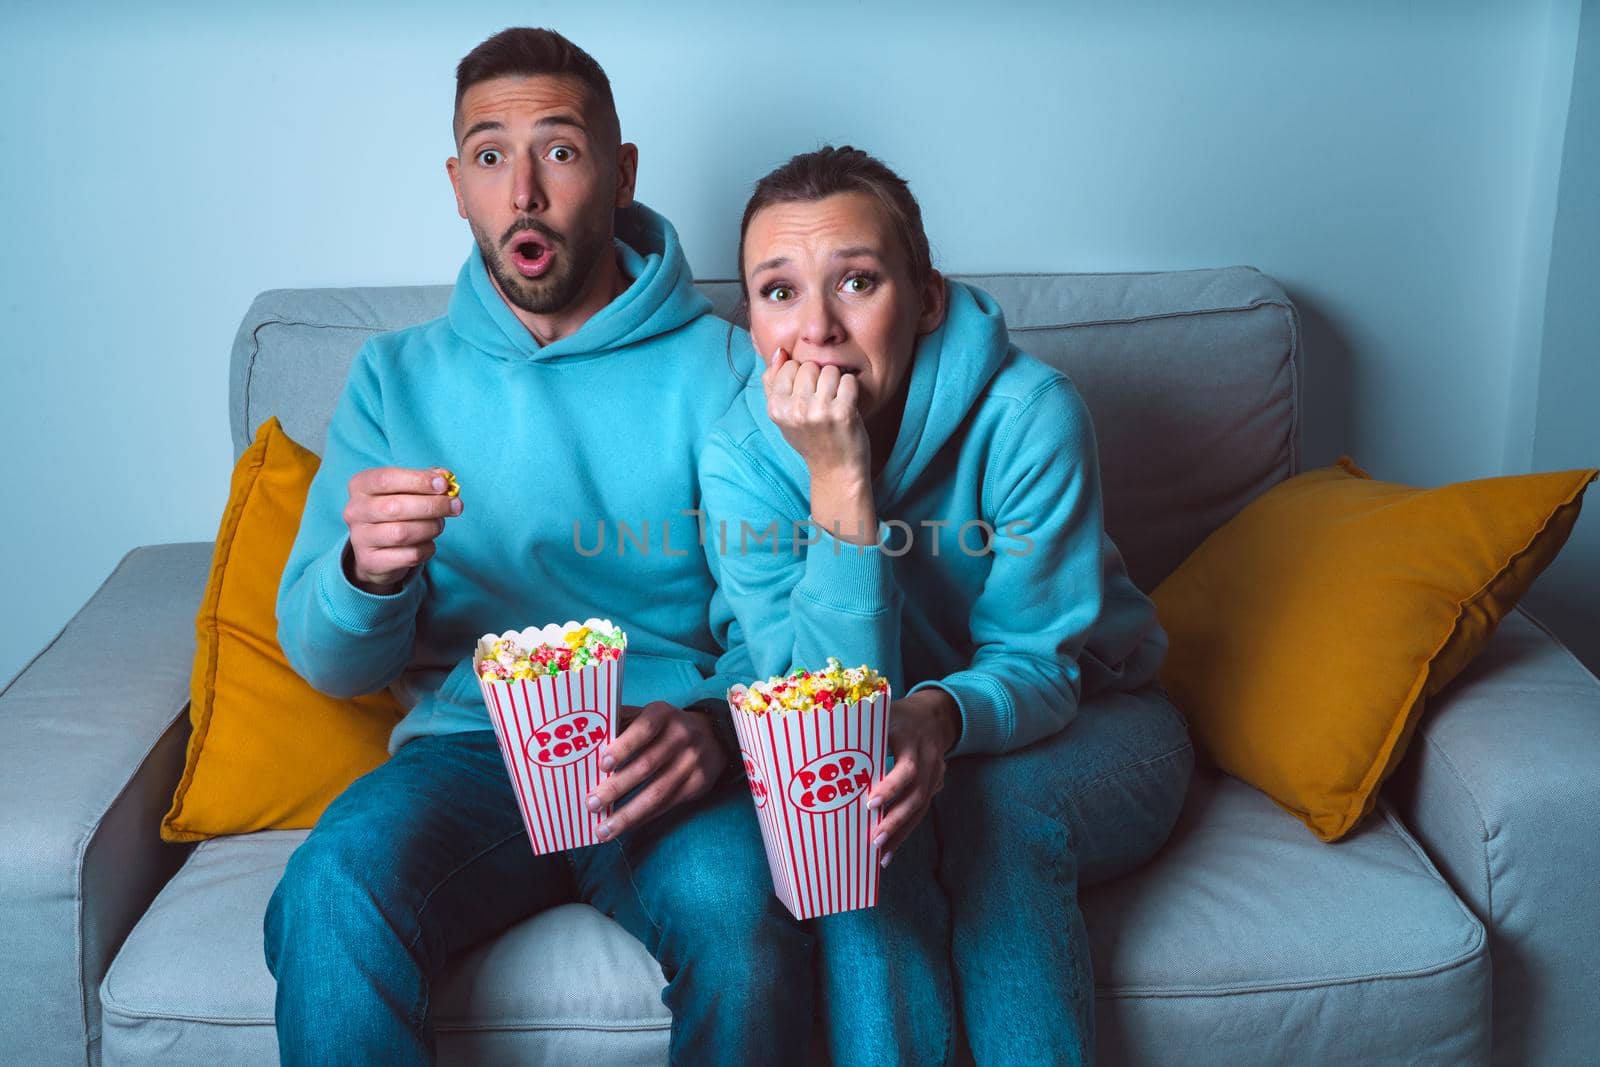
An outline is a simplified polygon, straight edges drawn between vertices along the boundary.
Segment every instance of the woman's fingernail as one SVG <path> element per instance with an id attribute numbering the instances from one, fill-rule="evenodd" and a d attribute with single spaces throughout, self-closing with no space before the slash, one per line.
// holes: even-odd
<path id="1" fill-rule="evenodd" d="M 613 769 L 615 762 L 613 758 L 609 755 L 603 755 L 600 760 L 600 766 L 603 771 L 609 771 Z"/>
<path id="2" fill-rule="evenodd" d="M 880 859 L 880 868 L 887 868 L 891 861 L 894 853 L 892 852 L 885 852 Z"/>
<path id="3" fill-rule="evenodd" d="M 435 492 L 444 492 L 446 488 L 446 483 L 444 479 L 440 477 L 434 477 L 431 482 L 431 486 Z"/>
<path id="4" fill-rule="evenodd" d="M 878 834 L 873 841 L 873 847 L 876 849 L 882 849 L 886 841 L 886 834 Z"/>
<path id="5" fill-rule="evenodd" d="M 876 810 L 882 806 L 882 798 L 878 796 L 871 796 L 867 802 L 867 808 L 871 810 Z"/>
<path id="6" fill-rule="evenodd" d="M 597 830 L 597 838 L 602 841 L 609 840 L 612 832 L 610 823 L 602 823 Z"/>
<path id="7" fill-rule="evenodd" d="M 461 499 L 457 498 L 451 500 L 449 508 L 451 514 L 456 515 L 461 514 L 462 508 L 462 504 Z"/>
<path id="8" fill-rule="evenodd" d="M 598 812 L 602 806 L 598 796 L 589 796 L 586 801 L 587 810 L 592 813 Z"/>

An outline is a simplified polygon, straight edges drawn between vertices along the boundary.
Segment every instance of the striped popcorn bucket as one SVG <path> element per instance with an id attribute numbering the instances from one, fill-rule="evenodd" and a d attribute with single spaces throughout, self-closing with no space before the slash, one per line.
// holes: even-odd
<path id="1" fill-rule="evenodd" d="M 600 750 L 616 735 L 625 653 L 617 659 L 560 674 L 507 682 L 478 679 L 535 855 L 541 855 L 599 843 L 596 830 L 609 812 L 589 813 L 584 805 L 587 795 L 609 776 L 599 766 Z M 487 649 L 480 641 L 478 659 Z"/>
<path id="2" fill-rule="evenodd" d="M 886 690 L 870 698 L 825 710 L 756 714 L 734 709 L 732 714 L 777 896 L 798 920 L 876 905 L 879 882 L 878 850 L 872 844 L 881 815 L 865 805 L 868 791 L 884 774 L 891 695 Z"/>

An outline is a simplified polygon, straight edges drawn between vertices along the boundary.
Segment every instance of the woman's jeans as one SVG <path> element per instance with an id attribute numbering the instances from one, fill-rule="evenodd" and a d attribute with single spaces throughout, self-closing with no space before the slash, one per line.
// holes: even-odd
<path id="1" fill-rule="evenodd" d="M 1086 700 L 1068 729 L 1013 753 L 952 758 L 932 812 L 884 870 L 878 907 L 815 921 L 826 1027 L 836 1062 L 938 1064 L 950 1060 L 956 1010 L 978 1065 L 1087 1064 L 1093 1061 L 1094 977 L 1078 894 L 1084 889 L 1126 873 L 1148 860 L 1167 838 L 1180 812 L 1194 765 L 1185 723 L 1157 682 L 1132 692 L 1104 692 Z"/>
<path id="2" fill-rule="evenodd" d="M 673 1016 L 670 1051 L 674 1063 L 802 1062 L 812 1026 L 812 940 L 776 900 L 746 784 L 730 783 L 608 843 L 554 855 L 533 856 L 492 730 L 417 739 L 339 795 L 292 857 L 268 907 L 265 922 L 266 962 L 277 980 L 276 1021 L 282 1061 L 288 1064 L 420 1064 L 432 1062 L 436 1048 L 429 1016 L 431 981 L 450 957 L 533 913 L 564 902 L 584 900 L 618 921 L 659 959 L 668 981 L 662 997 Z M 557 975 L 570 962 L 554 958 L 535 961 L 542 974 Z"/>

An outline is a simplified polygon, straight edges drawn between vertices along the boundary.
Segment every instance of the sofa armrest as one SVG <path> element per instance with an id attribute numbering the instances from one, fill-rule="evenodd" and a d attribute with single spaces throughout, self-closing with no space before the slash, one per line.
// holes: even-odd
<path id="1" fill-rule="evenodd" d="M 1492 967 L 1492 1044 L 1495 1063 L 1572 1063 L 1589 1061 L 1600 1042 L 1600 1017 L 1593 1011 L 1600 978 L 1600 682 L 1541 624 L 1520 610 L 1505 617 L 1483 653 L 1436 700 L 1421 722 L 1404 764 L 1385 794 L 1456 891 L 1489 930 Z"/>
<path id="2" fill-rule="evenodd" d="M 183 768 L 188 732 L 187 700 L 194 647 L 194 621 L 209 569 L 211 545 L 196 543 L 144 547 L 129 553 L 74 619 L 0 694 L 0 1063 L 97 1063 L 100 1026 L 98 986 L 128 932 L 190 850 L 161 842 L 158 827 Z"/>

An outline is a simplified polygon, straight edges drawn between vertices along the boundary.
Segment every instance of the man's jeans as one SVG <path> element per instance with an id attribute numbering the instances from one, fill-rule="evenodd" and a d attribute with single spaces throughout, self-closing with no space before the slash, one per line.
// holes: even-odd
<path id="1" fill-rule="evenodd" d="M 878 907 L 815 921 L 824 1013 L 835 1062 L 940 1064 L 950 1061 L 954 1028 L 950 968 L 953 961 L 954 1001 L 979 1066 L 1086 1063 L 1093 1061 L 1094 979 L 1078 892 L 1130 871 L 1152 857 L 1178 820 L 1194 763 L 1185 723 L 1158 683 L 1133 692 L 1107 692 L 1086 700 L 1068 729 L 1014 753 L 953 758 L 930 818 L 906 841 L 883 874 Z"/>
<path id="2" fill-rule="evenodd" d="M 811 938 L 776 901 L 747 787 L 741 780 L 605 844 L 537 858 L 531 851 L 492 730 L 417 739 L 338 796 L 291 859 L 269 905 L 265 922 L 266 962 L 277 980 L 276 1020 L 282 1060 L 287 1064 L 423 1064 L 434 1059 L 434 1034 L 429 1022 L 430 980 L 451 956 L 531 914 L 569 900 L 586 900 L 635 935 L 660 962 L 668 981 L 662 998 L 672 1013 L 671 1056 L 674 1063 L 801 1062 L 812 1026 Z M 537 960 L 548 973 L 559 973 L 566 960 Z"/>

